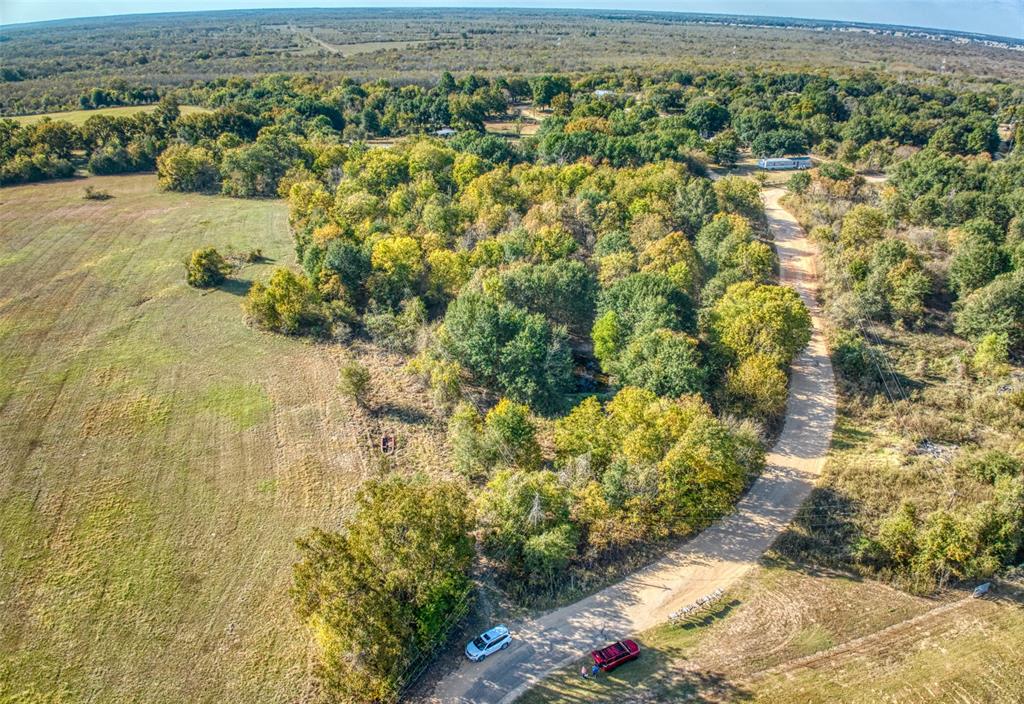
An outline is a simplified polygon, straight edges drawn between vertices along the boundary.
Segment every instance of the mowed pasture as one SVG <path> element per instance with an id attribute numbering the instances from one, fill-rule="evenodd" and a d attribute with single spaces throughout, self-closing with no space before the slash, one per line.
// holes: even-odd
<path id="1" fill-rule="evenodd" d="M 373 414 L 359 409 L 336 392 L 338 361 L 353 350 L 258 332 L 244 325 L 240 303 L 249 281 L 268 276 L 273 266 L 294 262 L 284 203 L 159 192 L 152 174 L 75 180 L 0 189 L 0 700 L 146 702 L 301 701 L 311 685 L 312 654 L 307 633 L 292 615 L 288 591 L 295 538 L 312 526 L 337 527 L 361 478 L 382 469 L 374 437 L 383 427 L 397 432 L 402 467 L 427 465 L 439 455 L 437 424 L 395 361 L 366 350 L 359 353 L 374 369 Z M 185 286 L 182 258 L 193 249 L 207 244 L 241 253 L 259 247 L 268 261 L 245 265 L 227 285 L 207 292 Z M 110 201 L 83 200 L 85 184 L 112 194 Z"/>
<path id="2" fill-rule="evenodd" d="M 63 120 L 75 125 L 83 125 L 91 116 L 102 115 L 116 117 L 129 117 L 136 114 L 151 112 L 156 109 L 156 105 L 141 105 L 137 106 L 123 106 L 93 109 L 15 116 L 11 118 L 23 125 L 30 124 L 49 117 L 54 120 Z M 203 112 L 210 112 L 204 107 L 184 105 L 179 108 L 182 115 Z"/>
<path id="3" fill-rule="evenodd" d="M 949 590 L 932 598 L 914 597 L 881 583 L 841 573 L 805 572 L 767 564 L 754 570 L 718 602 L 679 625 L 665 624 L 635 637 L 642 648 L 640 659 L 592 679 L 581 678 L 579 668 L 591 666 L 586 657 L 536 685 L 520 700 L 526 704 L 628 701 L 647 702 L 689 701 L 716 702 L 751 701 L 772 704 L 799 702 L 894 702 L 935 703 L 949 701 L 1008 704 L 1017 703 L 1024 680 L 1024 597 L 1019 585 L 999 584 L 992 598 L 970 599 L 969 592 Z"/>

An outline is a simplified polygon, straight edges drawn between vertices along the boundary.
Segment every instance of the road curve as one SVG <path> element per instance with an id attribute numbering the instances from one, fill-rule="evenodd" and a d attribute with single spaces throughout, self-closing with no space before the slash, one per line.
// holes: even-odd
<path id="1" fill-rule="evenodd" d="M 729 587 L 751 568 L 770 545 L 781 534 L 811 490 L 828 452 L 835 415 L 835 390 L 833 372 L 824 339 L 822 317 L 814 296 L 816 286 L 814 248 L 794 218 L 778 204 L 784 190 L 776 188 L 764 190 L 766 214 L 779 253 L 781 281 L 795 288 L 811 311 L 813 338 L 793 363 L 784 429 L 768 457 L 766 469 L 736 506 L 735 511 L 649 566 L 591 596 L 531 620 L 512 625 L 513 646 L 477 664 L 466 661 L 439 682 L 433 693 L 433 701 L 490 704 L 511 702 L 548 673 L 567 664 L 597 646 L 638 633 L 665 621 L 671 612 L 720 587 Z"/>

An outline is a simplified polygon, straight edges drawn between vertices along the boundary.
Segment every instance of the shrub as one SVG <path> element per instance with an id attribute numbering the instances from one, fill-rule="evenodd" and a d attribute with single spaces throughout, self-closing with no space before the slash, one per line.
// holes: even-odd
<path id="1" fill-rule="evenodd" d="M 346 396 L 361 406 L 365 405 L 367 392 L 371 378 L 369 370 L 366 366 L 354 360 L 343 363 L 339 370 L 339 391 Z"/>
<path id="2" fill-rule="evenodd" d="M 207 288 L 214 287 L 222 283 L 230 272 L 231 267 L 220 253 L 213 246 L 194 250 L 185 262 L 187 283 L 191 286 L 199 288 Z"/>
<path id="3" fill-rule="evenodd" d="M 957 469 L 960 473 L 968 475 L 989 484 L 993 484 L 1001 477 L 1013 477 L 1021 474 L 1024 469 L 1024 464 L 1019 458 L 999 450 L 990 450 L 983 452 L 968 453 L 957 462 Z"/>
<path id="4" fill-rule="evenodd" d="M 410 298 L 401 303 L 401 312 L 397 313 L 389 310 L 366 314 L 363 319 L 365 327 L 375 342 L 385 349 L 395 352 L 408 352 L 413 349 L 418 331 L 427 321 L 427 310 L 420 298 Z"/>
<path id="5" fill-rule="evenodd" d="M 973 366 L 976 372 L 990 376 L 999 376 L 1009 371 L 1009 339 L 1007 333 L 988 333 L 978 341 L 973 359 Z"/>
<path id="6" fill-rule="evenodd" d="M 825 162 L 818 167 L 818 174 L 822 177 L 834 181 L 844 181 L 854 177 L 854 171 L 848 167 L 838 162 Z"/>
<path id="7" fill-rule="evenodd" d="M 955 319 L 955 329 L 958 334 L 973 340 L 978 340 L 993 333 L 1006 335 L 1011 350 L 1024 347 L 1024 270 L 998 276 L 991 282 L 972 293 L 959 303 Z"/>
<path id="8" fill-rule="evenodd" d="M 832 353 L 832 361 L 844 377 L 853 382 L 861 382 L 877 378 L 871 349 L 862 336 L 856 331 L 842 328 L 831 335 L 830 346 Z"/>
<path id="9" fill-rule="evenodd" d="M 301 334 L 324 335 L 328 330 L 328 322 L 320 300 L 309 281 L 306 277 L 283 268 L 278 268 L 267 283 L 254 282 L 243 304 L 243 309 L 250 321 L 260 328 L 291 335 Z"/>
<path id="10" fill-rule="evenodd" d="M 113 197 L 109 192 L 97 189 L 92 186 L 85 186 L 83 193 L 83 198 L 87 200 L 97 200 L 101 201 L 110 199 Z"/>
<path id="11" fill-rule="evenodd" d="M 811 182 L 811 178 L 809 173 L 805 171 L 801 171 L 792 175 L 788 180 L 786 184 L 787 189 L 792 193 L 799 195 L 805 193 L 810 186 Z"/>

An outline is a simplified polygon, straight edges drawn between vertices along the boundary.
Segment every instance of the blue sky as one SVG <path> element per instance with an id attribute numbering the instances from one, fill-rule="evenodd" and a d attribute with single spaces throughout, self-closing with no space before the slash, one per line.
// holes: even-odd
<path id="1" fill-rule="evenodd" d="M 748 14 L 860 21 L 942 28 L 1024 38 L 1024 0 L 646 0 L 592 0 L 588 1 L 558 0 L 554 2 L 539 0 L 343 0 L 0 0 L 0 24 L 75 17 L 135 13 L 273 7 L 279 8 L 318 7 L 567 7 L 605 9 L 611 8 Z"/>

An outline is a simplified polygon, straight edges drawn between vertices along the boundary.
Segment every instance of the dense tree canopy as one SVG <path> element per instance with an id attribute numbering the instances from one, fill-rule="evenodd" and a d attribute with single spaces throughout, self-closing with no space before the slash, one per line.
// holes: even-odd
<path id="1" fill-rule="evenodd" d="M 392 698 L 403 684 L 410 662 L 436 645 L 470 599 L 469 569 L 474 555 L 466 497 L 458 485 L 419 476 L 408 479 L 397 477 L 366 482 L 357 493 L 354 514 L 336 534 L 317 529 L 298 542 L 301 559 L 295 566 L 292 593 L 299 615 L 308 626 L 318 647 L 320 680 L 331 696 L 345 701 L 374 702 Z"/>
<path id="2" fill-rule="evenodd" d="M 810 341 L 811 329 L 810 315 L 795 290 L 788 287 L 741 282 L 730 287 L 714 308 L 712 325 L 718 341 L 742 361 L 757 355 L 764 355 L 780 366 L 786 365 Z"/>

